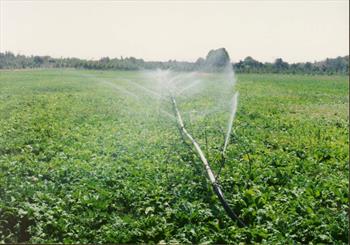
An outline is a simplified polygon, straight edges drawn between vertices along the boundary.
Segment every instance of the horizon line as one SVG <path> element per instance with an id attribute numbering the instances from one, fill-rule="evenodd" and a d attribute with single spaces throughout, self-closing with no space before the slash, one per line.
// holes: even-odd
<path id="1" fill-rule="evenodd" d="M 13 54 L 17 56 L 18 55 L 23 55 L 28 57 L 35 56 L 45 57 L 46 56 L 57 59 L 77 59 L 91 61 L 98 61 L 103 58 L 107 57 L 111 59 L 120 59 L 133 58 L 137 59 L 142 60 L 145 62 L 170 62 L 168 61 L 183 62 L 194 63 L 200 58 L 205 58 L 206 54 L 205 56 L 201 56 L 195 59 L 195 61 L 183 60 L 172 59 L 162 60 L 150 60 L 138 57 L 132 56 L 126 56 L 120 55 L 119 57 L 115 56 L 114 57 L 110 56 L 101 56 L 97 58 L 93 57 L 88 58 L 84 58 L 75 56 L 59 56 L 61 57 L 44 54 L 46 55 L 38 54 L 25 54 L 18 52 L 14 52 L 9 50 L 5 50 L 5 51 L 0 50 L 0 53 L 4 53 L 8 52 Z M 340 57 L 345 57 L 350 55 L 348 54 L 344 54 L 346 55 L 339 55 L 331 57 L 327 57 L 317 60 L 309 61 L 311 60 L 304 61 L 290 62 L 282 57 L 278 57 L 276 58 L 272 61 L 262 61 L 258 59 L 251 55 L 248 55 L 243 58 L 239 58 L 235 62 L 230 58 L 230 62 L 233 63 L 237 63 L 244 60 L 245 58 L 250 57 L 259 62 L 264 63 L 274 63 L 276 59 L 282 58 L 281 59 L 285 62 L 286 62 L 290 64 L 302 63 L 306 63 L 311 62 L 309 63 L 325 61 L 327 59 L 334 59 Z"/>

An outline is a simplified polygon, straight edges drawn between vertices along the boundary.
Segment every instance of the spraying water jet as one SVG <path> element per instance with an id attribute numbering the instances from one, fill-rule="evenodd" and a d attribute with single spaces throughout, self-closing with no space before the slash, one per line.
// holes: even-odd
<path id="1" fill-rule="evenodd" d="M 186 73 L 175 73 L 168 70 L 159 70 L 155 72 L 145 72 L 145 77 L 149 79 L 147 83 L 141 84 L 128 80 L 127 82 L 139 91 L 144 97 L 148 99 L 146 103 L 152 101 L 156 101 L 158 106 L 158 112 L 176 121 L 179 131 L 183 137 L 191 142 L 190 147 L 192 146 L 203 164 L 210 182 L 214 191 L 227 214 L 232 220 L 237 221 L 240 226 L 246 226 L 240 218 L 230 207 L 224 196 L 222 189 L 212 169 L 206 156 L 200 146 L 199 138 L 194 136 L 195 130 L 191 127 L 191 134 L 185 126 L 183 115 L 186 115 L 190 121 L 195 120 L 200 132 L 203 130 L 199 123 L 210 121 L 217 127 L 222 128 L 227 128 L 224 139 L 222 151 L 222 157 L 220 172 L 226 160 L 225 153 L 228 147 L 234 119 L 237 110 L 238 98 L 238 92 L 233 93 L 235 82 L 232 66 L 228 59 L 223 63 L 218 61 L 218 57 L 211 57 L 205 67 L 209 71 Z M 173 110 L 173 115 L 160 107 L 160 104 L 169 100 Z M 133 92 L 114 86 L 113 87 L 122 91 L 128 95 Z M 205 141 L 207 146 L 207 136 L 205 132 Z M 221 121 L 225 122 L 225 126 L 220 124 Z M 178 104 L 182 104 L 180 112 Z M 222 64 L 225 64 L 224 68 Z"/>

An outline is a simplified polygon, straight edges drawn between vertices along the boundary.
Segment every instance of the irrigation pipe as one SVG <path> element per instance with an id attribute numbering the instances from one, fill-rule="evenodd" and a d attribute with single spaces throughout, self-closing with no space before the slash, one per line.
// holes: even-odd
<path id="1" fill-rule="evenodd" d="M 238 221 L 240 225 L 245 226 L 244 222 L 242 221 L 230 207 L 225 198 L 222 191 L 206 158 L 204 154 L 199 145 L 190 134 L 189 134 L 184 125 L 183 120 L 177 106 L 176 100 L 175 100 L 174 96 L 171 96 L 172 105 L 177 118 L 177 121 L 179 128 L 183 135 L 184 135 L 190 140 L 199 156 L 205 168 L 210 181 L 212 185 L 214 191 L 218 197 L 224 209 L 229 217 L 233 220 L 234 220 Z"/>

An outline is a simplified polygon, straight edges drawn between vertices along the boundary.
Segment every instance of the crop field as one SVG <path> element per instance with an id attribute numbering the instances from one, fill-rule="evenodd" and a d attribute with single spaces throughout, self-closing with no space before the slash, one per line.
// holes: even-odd
<path id="1" fill-rule="evenodd" d="M 184 114 L 188 129 L 199 142 L 220 182 L 221 187 L 230 206 L 246 225 L 240 226 L 228 217 L 213 191 L 202 163 L 196 154 L 180 135 L 170 104 L 165 101 L 159 107 L 159 102 L 140 88 L 146 87 L 150 79 L 141 72 L 129 71 L 95 71 L 66 69 L 25 70 L 1 71 L 0 78 L 0 242 L 59 243 L 243 243 L 289 244 L 294 243 L 309 244 L 323 243 L 348 244 L 349 116 L 349 81 L 347 76 L 321 76 L 266 74 L 238 74 L 236 88 L 239 92 L 239 102 L 223 167 L 220 161 L 224 131 L 211 126 L 222 123 L 220 116 L 195 120 Z M 191 102 L 197 105 L 205 105 L 211 100 L 206 96 L 197 97 Z M 219 74 L 202 74 L 208 80 L 215 80 Z M 179 108 L 185 110 L 192 104 L 182 103 Z"/>

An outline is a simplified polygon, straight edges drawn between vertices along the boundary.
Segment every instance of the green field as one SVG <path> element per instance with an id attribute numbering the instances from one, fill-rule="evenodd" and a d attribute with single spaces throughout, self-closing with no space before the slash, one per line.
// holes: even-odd
<path id="1" fill-rule="evenodd" d="M 42 70 L 1 71 L 0 78 L 0 242 L 61 243 L 137 243 L 145 242 L 160 243 L 282 243 L 331 243 L 346 244 L 348 240 L 348 226 L 349 132 L 349 82 L 347 76 L 320 76 L 268 74 L 238 74 L 237 89 L 241 94 L 225 165 L 220 174 L 220 182 L 230 205 L 248 226 L 240 227 L 226 216 L 206 177 L 202 164 L 196 155 L 182 140 L 174 120 L 168 115 L 157 112 L 155 100 L 144 94 L 129 80 L 147 87 L 147 81 L 139 72 L 68 70 Z M 223 136 L 209 127 L 217 122 L 208 121 L 208 131 L 193 124 L 188 128 L 200 142 L 215 172 L 219 170 L 220 143 Z M 207 103 L 204 97 L 195 103 Z M 209 79 L 218 75 L 210 74 Z M 203 141 L 204 132 L 207 139 Z"/>

